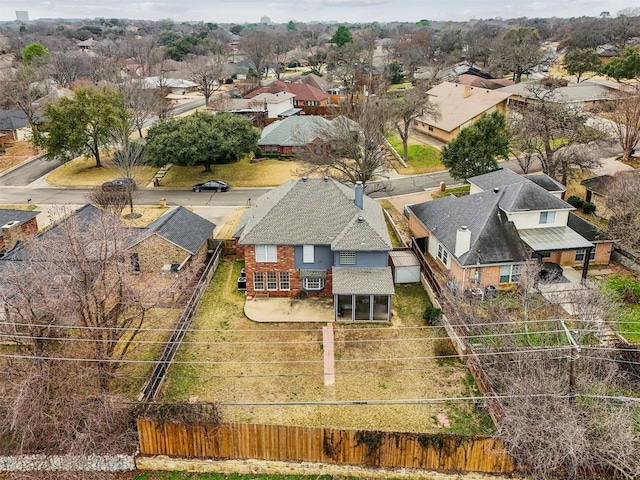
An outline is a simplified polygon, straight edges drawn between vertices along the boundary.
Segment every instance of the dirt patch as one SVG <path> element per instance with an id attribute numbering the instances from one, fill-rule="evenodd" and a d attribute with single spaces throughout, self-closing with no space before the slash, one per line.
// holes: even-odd
<path id="1" fill-rule="evenodd" d="M 436 419 L 440 413 L 452 418 L 449 405 L 443 400 L 432 402 L 422 400 L 458 396 L 462 393 L 467 369 L 460 363 L 438 364 L 433 357 L 434 343 L 440 332 L 425 326 L 420 314 L 394 318 L 393 324 L 335 324 L 336 380 L 334 386 L 324 386 L 322 335 L 322 323 L 257 324 L 248 320 L 243 313 L 244 296 L 234 288 L 242 263 L 225 258 L 214 278 L 212 286 L 205 296 L 183 347 L 169 373 L 169 380 L 163 394 L 163 401 L 186 401 L 194 395 L 200 400 L 221 402 L 224 421 L 420 432 L 441 431 L 443 425 Z"/>

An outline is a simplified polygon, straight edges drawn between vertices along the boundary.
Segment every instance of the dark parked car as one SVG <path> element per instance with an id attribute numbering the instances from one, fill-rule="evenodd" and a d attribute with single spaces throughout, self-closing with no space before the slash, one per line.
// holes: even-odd
<path id="1" fill-rule="evenodd" d="M 203 183 L 197 184 L 192 187 L 193 192 L 199 192 L 205 190 L 210 190 L 224 192 L 229 190 L 229 186 L 226 182 L 218 180 L 213 180 Z"/>
<path id="2" fill-rule="evenodd" d="M 106 182 L 102 184 L 102 190 L 121 190 L 132 189 L 132 190 L 136 188 L 136 183 L 133 179 L 129 178 L 118 178 L 111 181 Z"/>

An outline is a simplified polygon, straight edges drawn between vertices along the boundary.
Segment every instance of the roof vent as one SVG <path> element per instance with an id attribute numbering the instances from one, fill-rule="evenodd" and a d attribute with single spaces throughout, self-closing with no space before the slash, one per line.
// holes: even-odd
<path id="1" fill-rule="evenodd" d="M 358 222 L 362 222 L 364 221 L 364 217 L 362 216 L 358 216 Z"/>
<path id="2" fill-rule="evenodd" d="M 499 190 L 499 189 L 498 187 L 494 187 L 493 192 L 495 194 L 497 194 Z"/>
<path id="3" fill-rule="evenodd" d="M 328 176 L 324 176 L 324 179 L 323 177 L 324 182 L 328 182 L 329 181 L 329 177 Z"/>
<path id="4" fill-rule="evenodd" d="M 302 179 L 303 182 L 307 182 L 308 178 L 305 176 L 303 176 Z"/>

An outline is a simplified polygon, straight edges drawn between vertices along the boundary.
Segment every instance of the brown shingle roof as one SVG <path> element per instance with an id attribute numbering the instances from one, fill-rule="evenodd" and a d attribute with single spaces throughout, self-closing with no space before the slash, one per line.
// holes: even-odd
<path id="1" fill-rule="evenodd" d="M 260 87 L 246 95 L 244 98 L 250 99 L 261 93 L 276 93 L 284 91 L 295 95 L 297 101 L 320 101 L 328 99 L 329 95 L 322 91 L 312 86 L 300 83 L 292 83 L 284 82 L 280 80 L 276 80 L 265 86 Z"/>

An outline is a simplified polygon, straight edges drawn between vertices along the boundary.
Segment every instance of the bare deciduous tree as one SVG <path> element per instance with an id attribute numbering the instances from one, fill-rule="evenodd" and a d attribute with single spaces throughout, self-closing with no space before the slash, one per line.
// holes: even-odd
<path id="1" fill-rule="evenodd" d="M 256 31 L 241 39 L 239 47 L 247 59 L 253 66 L 259 80 L 265 72 L 267 68 L 269 60 L 272 54 L 273 46 L 273 39 L 267 32 L 261 31 Z"/>
<path id="2" fill-rule="evenodd" d="M 119 84 L 119 90 L 124 93 L 126 106 L 130 116 L 130 120 L 132 125 L 138 132 L 139 137 L 142 138 L 142 130 L 147 122 L 152 118 L 158 109 L 158 102 L 165 103 L 155 90 L 150 88 L 146 88 L 141 80 L 134 79 Z"/>
<path id="3" fill-rule="evenodd" d="M 38 109 L 36 102 L 48 93 L 48 89 L 43 69 L 37 66 L 31 66 L 21 65 L 16 69 L 7 74 L 0 82 L 0 104 L 9 108 L 17 108 L 24 112 L 26 116 L 34 138 L 37 136 L 37 117 Z"/>
<path id="4" fill-rule="evenodd" d="M 215 92 L 220 89 L 225 75 L 227 71 L 226 55 L 214 55 L 209 57 L 195 57 L 190 63 L 189 68 L 191 80 L 198 84 L 198 89 L 203 95 L 205 99 L 205 106 L 209 106 L 210 99 Z"/>
<path id="5" fill-rule="evenodd" d="M 181 282 L 189 280 L 189 274 L 177 277 L 164 287 L 147 285 L 133 274 L 129 248 L 141 234 L 139 229 L 126 229 L 117 218 L 89 205 L 58 223 L 44 234 L 29 241 L 13 256 L 3 261 L 3 275 L 0 301 L 5 305 L 5 328 L 16 327 L 15 336 L 20 337 L 20 329 L 64 327 L 58 335 L 73 338 L 80 354 L 74 358 L 86 359 L 86 363 L 96 370 L 95 384 L 100 392 L 109 392 L 111 381 L 119 366 L 118 361 L 126 356 L 145 322 L 149 310 L 158 305 L 167 289 L 179 288 Z M 39 291 L 39 296 L 31 295 L 32 291 Z"/>
<path id="6" fill-rule="evenodd" d="M 341 111 L 344 114 L 333 119 L 328 127 L 317 132 L 319 136 L 327 147 L 319 151 L 313 148 L 306 149 L 305 159 L 311 166 L 311 170 L 332 176 L 338 173 L 340 181 L 353 184 L 361 181 L 365 186 L 378 174 L 383 174 L 382 170 L 388 166 L 388 162 L 380 145 L 384 137 L 385 115 L 386 110 L 384 100 L 371 98 L 352 105 L 343 105 Z"/>
<path id="7" fill-rule="evenodd" d="M 539 64 L 543 58 L 543 53 L 541 49 L 541 40 L 538 31 L 533 27 L 516 27 L 507 31 L 495 45 L 494 52 L 494 62 L 499 66 L 505 70 L 512 73 L 512 79 L 517 83 L 521 81 L 522 75 L 531 68 Z"/>
<path id="8" fill-rule="evenodd" d="M 496 393 L 500 396 L 500 419 L 497 426 L 501 437 L 524 475 L 538 479 L 561 477 L 572 479 L 601 478 L 636 478 L 640 467 L 639 436 L 634 426 L 634 403 L 621 402 L 614 392 L 635 390 L 638 384 L 638 377 L 630 374 L 622 361 L 625 351 L 587 341 L 603 322 L 610 301 L 595 289 L 586 288 L 577 301 L 576 319 L 567 321 L 568 327 L 560 320 L 546 320 L 529 309 L 528 318 L 522 319 L 500 301 L 492 301 L 488 305 L 468 304 L 460 297 L 456 299 L 458 321 L 463 321 L 474 341 L 475 357 Z M 543 300 L 535 290 L 535 282 L 524 282 L 529 294 L 521 298 L 524 306 Z M 528 329 L 517 328 L 522 323 L 528 324 Z M 535 278 L 535 266 L 529 273 Z"/>
<path id="9" fill-rule="evenodd" d="M 414 120 L 425 115 L 435 119 L 439 118 L 439 112 L 437 106 L 429 102 L 426 93 L 427 89 L 426 86 L 418 86 L 405 91 L 403 95 L 393 99 L 390 104 L 391 122 L 403 142 L 403 158 L 406 163 L 408 160 L 408 142 L 410 134 L 410 129 Z"/>
<path id="10" fill-rule="evenodd" d="M 612 121 L 611 125 L 622 149 L 622 161 L 627 161 L 632 156 L 637 145 L 640 140 L 640 90 L 634 89 L 629 91 L 619 90 L 615 93 L 614 106 L 614 110 L 608 113 L 607 117 Z"/>
<path id="11" fill-rule="evenodd" d="M 607 233 L 617 241 L 624 249 L 637 257 L 640 256 L 640 205 L 638 201 L 638 193 L 640 189 L 640 176 L 635 172 L 618 172 L 606 186 L 606 195 L 604 205 L 609 213 L 609 220 Z"/>
<path id="12" fill-rule="evenodd" d="M 535 153 L 543 168 L 543 172 L 552 177 L 558 178 L 565 185 L 573 169 L 588 170 L 598 165 L 598 158 L 587 149 L 573 147 L 583 145 L 602 139 L 603 133 L 586 126 L 586 115 L 564 102 L 556 84 L 532 83 L 528 88 L 531 99 L 512 116 L 512 129 L 515 144 L 526 154 Z"/>
<path id="13" fill-rule="evenodd" d="M 47 63 L 52 78 L 56 80 L 58 84 L 66 88 L 72 88 L 74 82 L 90 70 L 88 64 L 86 55 L 81 52 L 71 52 L 52 52 L 47 58 Z"/>

